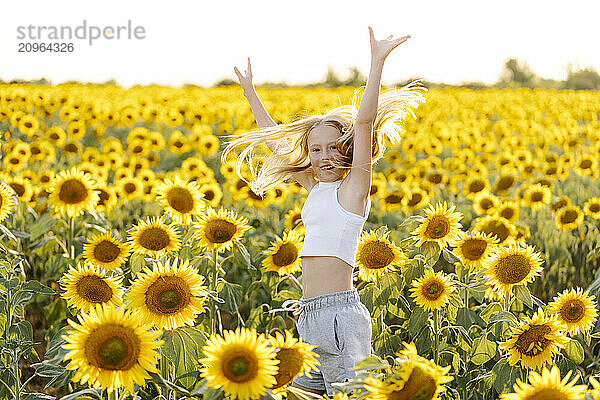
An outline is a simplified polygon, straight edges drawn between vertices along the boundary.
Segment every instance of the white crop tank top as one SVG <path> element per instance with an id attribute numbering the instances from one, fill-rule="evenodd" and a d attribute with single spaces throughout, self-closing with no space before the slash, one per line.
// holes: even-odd
<path id="1" fill-rule="evenodd" d="M 313 186 L 305 202 L 301 212 L 301 216 L 305 229 L 305 238 L 299 257 L 306 256 L 336 256 L 354 268 L 358 244 L 364 224 L 367 219 L 372 201 L 368 198 L 364 217 L 344 209 L 338 201 L 337 192 L 342 180 L 333 182 L 319 182 Z"/>

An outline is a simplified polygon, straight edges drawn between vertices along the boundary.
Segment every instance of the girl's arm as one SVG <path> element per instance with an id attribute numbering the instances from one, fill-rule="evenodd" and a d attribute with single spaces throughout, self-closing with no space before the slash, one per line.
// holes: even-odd
<path id="1" fill-rule="evenodd" d="M 387 40 L 392 38 L 392 34 L 383 40 L 379 41 L 375 40 L 371 26 L 369 28 L 371 47 L 371 62 L 370 71 L 365 91 L 360 103 L 355 124 L 372 124 L 375 120 L 378 104 L 379 91 L 383 66 L 388 54 L 396 47 L 411 37 L 409 35 L 393 40 Z"/>
<path id="2" fill-rule="evenodd" d="M 407 40 L 411 36 L 406 36 L 391 41 L 392 35 L 385 39 L 379 41 L 375 40 L 371 26 L 369 28 L 371 47 L 371 65 L 366 88 L 360 103 L 354 126 L 354 141 L 352 167 L 349 176 L 349 185 L 352 189 L 353 194 L 365 202 L 370 193 L 372 176 L 372 161 L 373 125 L 376 117 L 382 69 L 387 55 L 397 46 Z"/>
<path id="3" fill-rule="evenodd" d="M 233 67 L 242 87 L 244 96 L 247 98 L 259 129 L 275 126 L 277 125 L 268 113 L 255 90 L 252 80 L 253 77 L 251 67 L 250 59 L 248 56 L 248 68 L 243 76 L 239 71 L 237 67 Z M 281 144 L 276 141 L 267 141 L 265 145 L 273 152 L 276 146 Z"/>

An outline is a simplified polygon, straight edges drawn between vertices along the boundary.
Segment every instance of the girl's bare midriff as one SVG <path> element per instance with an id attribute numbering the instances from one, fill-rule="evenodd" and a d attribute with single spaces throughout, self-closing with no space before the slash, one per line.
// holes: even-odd
<path id="1" fill-rule="evenodd" d="M 353 284 L 352 277 L 354 268 L 344 261 L 336 257 L 328 256 L 301 256 L 303 295 L 305 299 L 331 293 L 349 290 L 353 289 Z"/>

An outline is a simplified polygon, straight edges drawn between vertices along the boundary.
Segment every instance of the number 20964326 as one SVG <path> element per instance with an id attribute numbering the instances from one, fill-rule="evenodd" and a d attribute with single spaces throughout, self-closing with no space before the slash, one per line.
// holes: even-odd
<path id="1" fill-rule="evenodd" d="M 18 44 L 18 52 L 43 52 L 70 53 L 74 51 L 74 43 L 36 43 L 22 42 Z"/>

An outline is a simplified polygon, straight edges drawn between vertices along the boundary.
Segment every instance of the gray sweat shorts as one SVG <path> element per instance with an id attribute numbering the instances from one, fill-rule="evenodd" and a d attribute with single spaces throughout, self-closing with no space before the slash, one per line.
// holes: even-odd
<path id="1" fill-rule="evenodd" d="M 366 358 L 374 353 L 371 345 L 372 329 L 370 312 L 360 300 L 357 290 L 354 288 L 350 290 L 327 294 L 306 299 L 302 297 L 297 301 L 300 306 L 296 314 L 298 314 L 297 329 L 302 340 L 307 343 L 318 346 L 313 351 L 321 357 L 317 358 L 321 364 L 319 368 L 320 372 L 309 371 L 313 379 L 309 378 L 304 374 L 298 376 L 293 380 L 297 385 L 316 390 L 325 390 L 329 397 L 340 391 L 331 386 L 331 382 L 345 382 L 354 377 L 357 371 L 351 370 L 357 362 Z"/>

